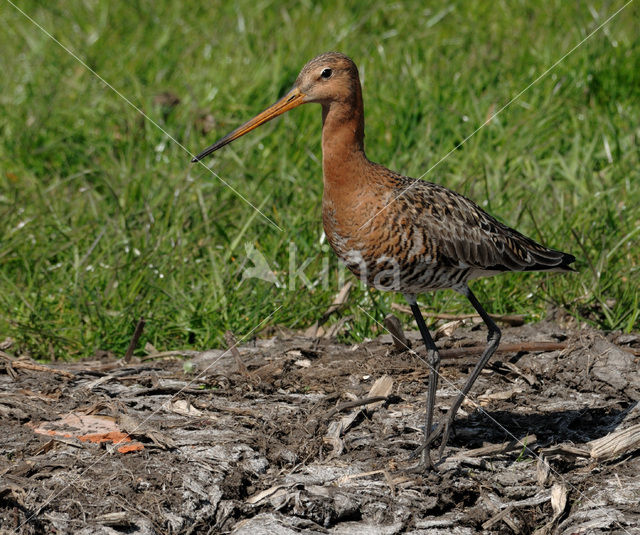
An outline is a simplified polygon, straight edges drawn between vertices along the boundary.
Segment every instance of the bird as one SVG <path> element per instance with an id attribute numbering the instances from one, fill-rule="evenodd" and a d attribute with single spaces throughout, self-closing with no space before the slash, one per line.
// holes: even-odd
<path id="1" fill-rule="evenodd" d="M 292 88 L 284 97 L 195 156 L 191 162 L 197 162 L 268 121 L 305 103 L 319 103 L 322 110 L 322 166 L 323 178 L 322 221 L 327 240 L 340 260 L 365 284 L 381 290 L 402 293 L 411 309 L 425 346 L 430 373 L 426 399 L 426 412 L 423 439 L 414 456 L 420 456 L 416 469 L 426 471 L 435 468 L 430 451 L 431 444 L 440 437 L 439 458 L 442 459 L 457 411 L 483 369 L 500 344 L 501 331 L 468 286 L 473 279 L 509 272 L 547 271 L 566 272 L 576 271 L 569 265 L 576 260 L 573 255 L 546 247 L 502 223 L 479 207 L 475 202 L 437 183 L 406 177 L 368 159 L 365 153 L 364 109 L 361 84 L 356 64 L 343 53 L 328 52 L 311 59 L 301 70 Z M 419 294 L 442 289 L 451 289 L 465 296 L 488 328 L 487 344 L 453 404 L 436 427 L 433 422 L 440 361 L 438 350 L 422 316 L 417 300 Z"/>

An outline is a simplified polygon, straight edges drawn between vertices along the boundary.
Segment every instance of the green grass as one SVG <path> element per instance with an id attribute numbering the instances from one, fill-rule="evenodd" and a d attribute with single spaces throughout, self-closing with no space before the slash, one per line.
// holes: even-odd
<path id="1" fill-rule="evenodd" d="M 87 355 L 99 348 L 123 354 L 139 315 L 148 319 L 143 339 L 159 349 L 221 346 L 224 329 L 246 336 L 261 322 L 301 328 L 316 320 L 338 289 L 340 269 L 321 239 L 320 109 L 304 106 L 259 129 L 216 154 L 207 164 L 283 229 L 281 233 L 203 167 L 189 164 L 189 155 L 6 2 L 0 9 L 2 72 L 0 84 L 0 337 L 12 336 L 21 350 L 39 358 Z M 203 4 L 162 1 L 44 3 L 25 0 L 18 5 L 192 153 L 197 152 L 283 95 L 307 60 L 326 50 L 339 50 L 353 57 L 361 69 L 367 118 L 367 156 L 412 177 L 423 173 L 619 8 L 625 2 L 431 2 L 429 9 L 416 2 L 335 3 L 327 8 L 306 2 L 240 1 Z M 548 245 L 576 254 L 578 275 L 508 275 L 473 283 L 478 298 L 494 313 L 525 313 L 533 320 L 543 318 L 550 306 L 559 306 L 580 319 L 606 329 L 640 329 L 640 35 L 637 30 L 640 7 L 635 1 L 425 177 L 468 195 L 500 219 Z M 304 272 L 315 287 L 280 288 L 256 279 L 240 281 L 246 243 L 254 244 L 286 281 L 291 243 L 297 248 L 296 266 L 311 258 Z M 378 330 L 361 306 L 380 321 L 400 297 L 356 288 L 345 313 L 352 314 L 345 336 L 356 341 Z M 422 296 L 426 308 L 451 312 L 469 311 L 469 304 L 451 291 Z M 158 96 L 168 92 L 180 99 L 178 105 L 168 105 Z M 205 115 L 211 130 L 203 133 Z"/>

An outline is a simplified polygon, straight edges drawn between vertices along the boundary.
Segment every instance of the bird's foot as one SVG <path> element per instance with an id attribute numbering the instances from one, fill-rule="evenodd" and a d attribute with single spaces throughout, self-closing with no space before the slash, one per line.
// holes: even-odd
<path id="1" fill-rule="evenodd" d="M 420 456 L 420 461 L 414 466 L 405 471 L 413 473 L 420 472 L 424 473 L 432 470 L 437 471 L 436 464 L 440 464 L 444 457 L 444 452 L 451 433 L 452 425 L 452 419 L 448 413 L 445 418 L 441 421 L 423 441 L 418 448 L 409 455 L 409 460 L 413 460 Z M 435 465 L 432 459 L 430 451 L 432 443 L 441 436 L 441 442 L 438 450 L 437 461 Z"/>
<path id="2" fill-rule="evenodd" d="M 439 460 L 443 460 L 442 459 L 444 455 L 444 451 L 451 433 L 452 425 L 452 421 L 447 417 L 442 426 L 442 432 L 441 430 L 442 437 L 440 446 L 438 452 Z"/>
<path id="3" fill-rule="evenodd" d="M 405 470 L 406 472 L 415 473 L 423 473 L 437 470 L 436 466 L 433 461 L 431 455 L 431 443 L 439 436 L 440 432 L 439 426 L 409 455 L 408 459 L 411 460 L 420 459 L 417 464 Z M 440 451 L 439 455 L 438 462 L 441 460 L 442 454 Z"/>
<path id="4" fill-rule="evenodd" d="M 408 458 L 413 459 L 420 455 L 420 461 L 415 465 L 403 470 L 404 473 L 411 473 L 424 474 L 433 471 L 438 471 L 431 458 L 429 446 L 420 445 Z"/>
<path id="5" fill-rule="evenodd" d="M 442 436 L 441 443 L 438 452 L 438 464 L 443 458 L 445 448 L 453 425 L 448 417 L 441 422 L 436 427 L 415 451 L 413 451 L 409 457 L 409 459 L 414 459 L 418 457 L 418 455 L 422 454 L 420 465 L 425 464 L 433 468 L 434 466 L 430 456 L 430 446 L 438 437 Z"/>

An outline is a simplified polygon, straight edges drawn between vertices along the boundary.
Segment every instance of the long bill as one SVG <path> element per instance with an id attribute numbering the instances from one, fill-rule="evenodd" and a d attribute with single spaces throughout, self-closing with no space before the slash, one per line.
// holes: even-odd
<path id="1" fill-rule="evenodd" d="M 288 94 L 271 106 L 250 120 L 231 132 L 203 151 L 190 161 L 194 163 L 201 160 L 210 154 L 261 125 L 282 114 L 304 103 L 306 95 L 297 88 L 293 88 Z"/>

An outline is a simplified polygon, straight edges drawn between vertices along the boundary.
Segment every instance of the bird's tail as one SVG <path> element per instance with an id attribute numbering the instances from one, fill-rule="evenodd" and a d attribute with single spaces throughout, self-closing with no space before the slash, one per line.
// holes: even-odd
<path id="1" fill-rule="evenodd" d="M 531 255 L 535 257 L 536 262 L 524 268 L 524 271 L 540 271 L 563 272 L 576 272 L 577 270 L 570 265 L 576 260 L 575 256 L 559 251 L 545 248 L 544 251 L 537 250 Z"/>

